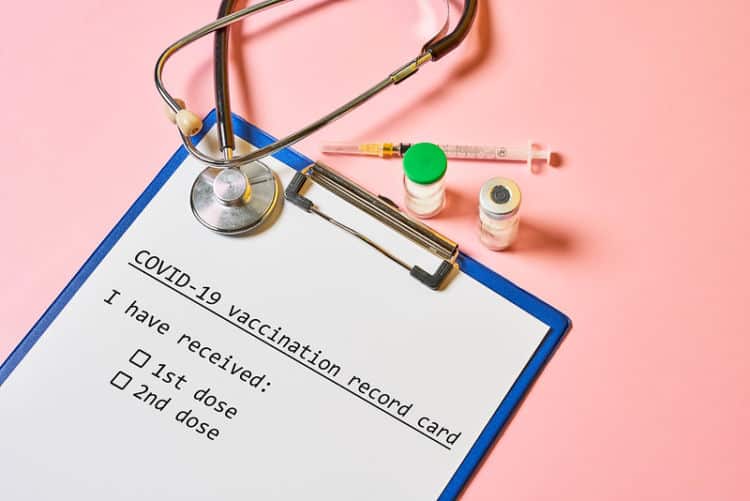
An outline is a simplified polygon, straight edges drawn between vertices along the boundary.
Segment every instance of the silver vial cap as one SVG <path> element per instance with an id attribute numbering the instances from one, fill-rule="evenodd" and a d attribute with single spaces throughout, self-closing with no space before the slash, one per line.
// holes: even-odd
<path id="1" fill-rule="evenodd" d="M 521 201 L 521 191 L 517 184 L 511 179 L 500 177 L 493 177 L 485 182 L 482 186 L 480 191 L 479 200 L 480 209 L 486 214 L 491 217 L 500 219 L 512 216 L 518 211 Z"/>

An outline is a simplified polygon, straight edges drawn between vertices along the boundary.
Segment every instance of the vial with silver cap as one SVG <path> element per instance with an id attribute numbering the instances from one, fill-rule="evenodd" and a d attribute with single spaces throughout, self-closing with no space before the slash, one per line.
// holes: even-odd
<path id="1" fill-rule="evenodd" d="M 403 157 L 405 198 L 405 203 L 408 210 L 421 218 L 428 218 L 436 215 L 445 207 L 445 175 L 447 168 L 447 157 L 440 147 L 431 143 L 418 143 L 411 146 Z"/>
<path id="2" fill-rule="evenodd" d="M 480 190 L 479 201 L 480 241 L 491 250 L 503 250 L 510 246 L 516 238 L 520 219 L 519 212 L 521 200 L 521 193 L 517 184 L 512 180 L 501 177 L 494 177 L 485 182 Z"/>

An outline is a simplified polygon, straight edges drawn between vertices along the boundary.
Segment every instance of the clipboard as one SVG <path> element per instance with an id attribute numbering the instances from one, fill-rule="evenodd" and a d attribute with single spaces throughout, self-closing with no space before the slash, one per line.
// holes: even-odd
<path id="1" fill-rule="evenodd" d="M 461 491 L 500 432 L 507 424 L 516 408 L 570 327 L 570 321 L 564 314 L 502 277 L 462 252 L 458 252 L 455 261 L 460 271 L 544 324 L 548 329 L 506 393 L 497 397 L 497 406 L 484 426 L 451 476 L 442 480 L 436 479 L 444 485 L 439 495 L 440 500 L 454 499 Z M 0 404 L 2 404 L 4 383 L 24 359 L 127 230 L 139 217 L 148 204 L 164 186 L 187 157 L 185 148 L 181 146 L 107 236 L 8 358 L 0 367 Z M 273 137 L 235 115 L 234 123 L 236 135 L 259 148 L 275 141 Z M 292 149 L 287 148 L 274 154 L 274 158 L 295 170 L 302 172 L 315 162 Z M 216 112 L 211 112 L 204 121 L 204 130 L 195 138 L 198 143 L 216 123 Z M 299 210 L 289 204 L 284 211 Z M 424 294 L 443 294 L 424 289 Z"/>

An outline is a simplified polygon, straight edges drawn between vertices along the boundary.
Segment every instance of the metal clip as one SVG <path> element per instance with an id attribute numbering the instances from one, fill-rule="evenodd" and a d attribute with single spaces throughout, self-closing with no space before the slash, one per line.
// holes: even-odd
<path id="1" fill-rule="evenodd" d="M 371 193 L 329 167 L 319 163 L 314 163 L 296 174 L 285 190 L 285 199 L 308 212 L 315 214 L 363 241 L 409 271 L 410 275 L 434 290 L 442 288 L 457 267 L 456 260 L 458 256 L 458 244 L 422 223 L 412 219 L 382 198 Z M 299 194 L 308 179 L 313 181 L 391 228 L 444 260 L 432 274 L 416 265 L 411 266 L 360 232 L 334 219 L 318 209 L 312 201 Z"/>

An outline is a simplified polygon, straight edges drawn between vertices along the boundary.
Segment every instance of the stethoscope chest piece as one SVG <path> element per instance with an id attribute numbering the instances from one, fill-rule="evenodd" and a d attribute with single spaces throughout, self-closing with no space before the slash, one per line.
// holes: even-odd
<path id="1" fill-rule="evenodd" d="M 197 219 L 205 226 L 214 231 L 224 234 L 238 234 L 248 232 L 259 227 L 270 217 L 279 200 L 279 190 L 278 182 L 274 174 L 265 164 L 257 160 L 236 168 L 228 168 L 222 169 L 209 167 L 200 174 L 192 186 L 191 195 L 191 208 Z"/>

